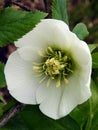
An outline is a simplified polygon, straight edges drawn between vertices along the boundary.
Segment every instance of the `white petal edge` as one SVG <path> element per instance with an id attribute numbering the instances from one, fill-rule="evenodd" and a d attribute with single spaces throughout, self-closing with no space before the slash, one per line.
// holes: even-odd
<path id="1" fill-rule="evenodd" d="M 68 27 L 67 24 L 60 20 L 49 19 L 45 19 L 41 21 L 32 31 L 28 33 L 20 39 L 19 40 L 15 42 L 15 44 L 17 47 L 30 46 L 35 46 L 35 45 L 39 47 L 40 48 L 42 48 L 47 44 L 54 46 L 60 45 L 59 46 L 61 47 L 59 48 L 64 48 L 64 45 L 66 49 L 69 48 L 71 41 L 70 43 L 70 38 L 72 42 L 73 40 L 73 38 L 71 37 L 69 38 L 68 36 L 70 32 Z"/>
<path id="2" fill-rule="evenodd" d="M 90 98 L 91 94 L 89 81 L 88 84 L 86 84 L 82 82 L 82 85 L 81 85 L 79 80 L 74 80 L 74 77 L 72 80 L 74 81 L 69 81 L 71 82 L 70 85 L 66 86 L 65 90 L 64 91 L 60 105 L 59 114 L 60 114 L 59 117 L 63 117 L 65 114 L 65 116 L 71 112 L 76 106 L 86 101 Z"/>
<path id="3" fill-rule="evenodd" d="M 79 66 L 84 66 L 89 64 L 92 65 L 92 61 L 90 51 L 87 44 L 83 41 L 79 40 L 77 37 L 74 39 L 75 43 L 74 41 L 70 49 L 71 54 L 73 58 Z"/>
<path id="4" fill-rule="evenodd" d="M 86 43 L 78 39 L 76 35 L 70 31 L 67 25 L 68 24 L 66 24 L 60 20 L 49 19 L 45 19 L 41 21 L 32 31 L 28 33 L 16 42 L 15 43 L 16 46 L 19 47 L 29 46 L 32 47 L 36 46 L 37 48 L 43 52 L 49 46 L 56 46 L 66 51 L 66 50 L 70 51 L 70 52 L 77 63 L 83 65 L 81 64 L 86 64 L 91 56 L 90 57 L 90 52 L 88 47 Z"/>
<path id="5" fill-rule="evenodd" d="M 33 75 L 32 64 L 31 60 L 30 62 L 28 61 L 24 61 L 20 56 L 17 51 L 16 51 L 12 53 L 9 57 L 5 67 L 4 74 L 5 72 L 5 77 L 6 79 L 9 92 L 14 98 L 20 102 L 30 104 L 36 104 L 36 102 L 35 93 L 38 85 L 36 85 L 36 81 L 37 82 L 35 77 Z"/>

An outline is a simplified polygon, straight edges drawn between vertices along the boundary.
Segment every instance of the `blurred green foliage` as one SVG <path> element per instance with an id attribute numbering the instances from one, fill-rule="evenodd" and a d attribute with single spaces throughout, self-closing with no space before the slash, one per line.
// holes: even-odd
<path id="1" fill-rule="evenodd" d="M 71 28 L 73 28 L 77 23 L 81 22 L 85 23 L 87 27 L 90 34 L 89 34 L 88 38 L 86 38 L 87 43 L 98 43 L 98 1 L 94 0 L 70 0 L 70 1 L 68 0 L 68 8 L 69 20 Z M 76 3 L 74 2 L 77 1 Z"/>

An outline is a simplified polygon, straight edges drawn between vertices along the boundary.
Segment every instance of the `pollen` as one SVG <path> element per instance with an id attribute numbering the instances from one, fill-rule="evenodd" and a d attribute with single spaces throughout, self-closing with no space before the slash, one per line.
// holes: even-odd
<path id="1" fill-rule="evenodd" d="M 60 74 L 60 69 L 61 71 L 64 67 L 64 65 L 62 64 L 60 64 L 59 60 L 54 59 L 56 58 L 50 58 L 52 59 L 47 59 L 44 65 L 45 67 L 45 71 L 46 75 L 51 75 L 49 76 Z"/>

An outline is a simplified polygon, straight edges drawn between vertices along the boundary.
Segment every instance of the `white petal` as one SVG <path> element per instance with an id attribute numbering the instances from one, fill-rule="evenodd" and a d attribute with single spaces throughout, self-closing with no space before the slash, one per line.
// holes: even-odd
<path id="1" fill-rule="evenodd" d="M 32 31 L 28 33 L 16 42 L 15 43 L 17 47 L 21 47 L 28 46 L 32 47 L 36 46 L 38 49 L 39 50 L 43 52 L 47 49 L 48 46 L 55 46 L 60 48 L 66 51 L 66 50 L 70 52 L 72 55 L 74 60 L 79 64 L 83 65 L 88 63 L 91 56 L 90 57 L 90 52 L 86 43 L 78 39 L 76 35 L 70 31 L 67 25 L 63 22 L 59 20 L 49 19 L 45 19 L 41 21 Z"/>
<path id="2" fill-rule="evenodd" d="M 91 95 L 90 86 L 90 75 L 87 77 L 89 77 L 87 81 L 85 83 L 85 76 L 84 79 L 81 75 L 81 71 L 80 73 L 76 72 L 73 76 L 69 78 L 69 83 L 65 85 L 64 83 L 61 87 L 57 88 L 55 87 L 55 83 L 52 83 L 48 88 L 44 85 L 40 86 L 39 87 L 37 91 L 36 96 L 37 101 L 40 105 L 40 110 L 46 115 L 54 119 L 58 119 L 64 116 L 65 116 L 71 112 L 77 105 L 82 103 L 86 101 Z"/>
<path id="3" fill-rule="evenodd" d="M 82 103 L 85 102 L 89 97 L 90 99 L 91 94 L 89 80 L 90 82 L 90 77 L 87 82 L 87 83 L 84 82 L 84 78 L 83 80 L 80 76 L 79 78 L 80 75 L 76 74 L 74 76 L 69 79 L 69 84 L 65 86 L 65 88 L 64 92 L 62 96 L 62 99 L 60 104 L 59 115 L 61 117 L 65 116 L 71 112 L 77 105 Z"/>
<path id="4" fill-rule="evenodd" d="M 70 50 L 73 58 L 78 64 L 78 65 L 82 66 L 90 64 L 91 65 L 92 64 L 90 51 L 86 43 L 85 42 L 80 40 L 76 37 L 74 40 L 74 41 Z"/>
<path id="5" fill-rule="evenodd" d="M 7 83 L 8 88 L 11 95 L 19 101 L 23 103 L 32 104 L 36 104 L 35 94 L 38 84 L 36 87 L 36 83 L 35 79 L 36 80 L 33 75 L 32 64 L 32 62 L 30 61 L 24 61 L 19 55 L 17 51 L 13 52 L 15 53 L 12 53 L 8 59 L 8 60 L 5 67 L 5 75 Z"/>
<path id="6" fill-rule="evenodd" d="M 65 48 L 65 49 L 69 48 L 71 43 L 70 40 L 72 37 L 69 38 L 68 36 L 70 32 L 68 27 L 67 24 L 66 24 L 63 22 L 59 20 L 50 19 L 46 19 L 42 21 L 31 31 L 32 32 L 27 33 L 24 37 L 20 39 L 16 42 L 15 41 L 15 45 L 18 47 L 27 46 L 36 46 L 43 49 L 43 46 L 45 49 L 45 47 L 53 45 L 51 46 L 57 46 L 57 45 L 61 48 Z"/>
<path id="7" fill-rule="evenodd" d="M 80 89 L 77 91 L 80 91 L 80 95 L 78 96 L 80 96 L 80 100 L 79 104 L 80 104 L 87 100 L 91 95 L 90 85 L 91 77 L 91 63 L 89 63 L 89 64 L 84 67 L 83 67 L 81 72 L 77 74 L 79 78 L 79 82 L 80 86 L 78 89 Z"/>
<path id="8" fill-rule="evenodd" d="M 41 83 L 38 88 L 36 92 L 36 99 L 38 104 L 40 104 L 43 100 L 47 98 L 47 94 L 51 94 L 49 92 L 52 88 L 46 86 L 47 82 L 48 81 L 45 81 Z"/>
<path id="9" fill-rule="evenodd" d="M 40 60 L 40 56 L 38 54 L 39 49 L 36 47 L 26 47 L 28 46 L 20 48 L 17 50 L 21 58 L 28 61 L 32 61 L 32 62 L 36 61 L 36 62 Z"/>
<path id="10" fill-rule="evenodd" d="M 53 82 L 52 85 L 48 87 L 46 87 L 46 85 L 40 87 L 40 85 L 37 91 L 36 98 L 37 98 L 37 102 L 41 104 L 40 105 L 39 107 L 42 112 L 46 115 L 54 119 L 58 119 L 59 117 L 59 112 L 58 114 L 59 108 L 59 106 L 61 98 L 63 91 L 61 87 L 57 88 Z"/>
<path id="11" fill-rule="evenodd" d="M 22 47 L 27 46 L 31 44 L 32 45 L 34 45 L 34 43 L 36 40 L 34 42 L 33 32 L 34 34 L 33 30 L 29 32 L 22 37 L 23 38 L 17 39 L 19 40 L 15 42 L 16 47 Z"/>

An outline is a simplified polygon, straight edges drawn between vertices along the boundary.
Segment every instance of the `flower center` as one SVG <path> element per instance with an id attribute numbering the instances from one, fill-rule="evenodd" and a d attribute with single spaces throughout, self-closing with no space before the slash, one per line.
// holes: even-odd
<path id="1" fill-rule="evenodd" d="M 47 59 L 44 65 L 43 65 L 45 72 L 45 74 L 49 76 L 53 76 L 59 74 L 60 74 L 60 70 L 64 68 L 64 65 L 59 63 L 61 62 L 60 61 L 55 59 L 56 58 L 50 58 L 52 59 Z"/>
<path id="2" fill-rule="evenodd" d="M 56 82 L 56 87 L 62 86 L 61 85 L 64 80 L 65 85 L 66 84 L 68 83 L 68 77 L 73 73 L 74 67 L 74 63 L 71 57 L 67 54 L 66 53 L 66 52 L 59 49 L 51 48 L 53 47 L 48 47 L 45 52 L 46 53 L 39 52 L 39 56 L 41 57 L 41 62 L 37 63 L 38 62 L 34 63 L 32 64 L 34 64 L 33 68 L 38 75 L 40 77 L 41 77 L 40 83 L 44 81 L 45 80 L 47 80 L 47 86 L 49 86 L 52 80 L 55 80 Z"/>

